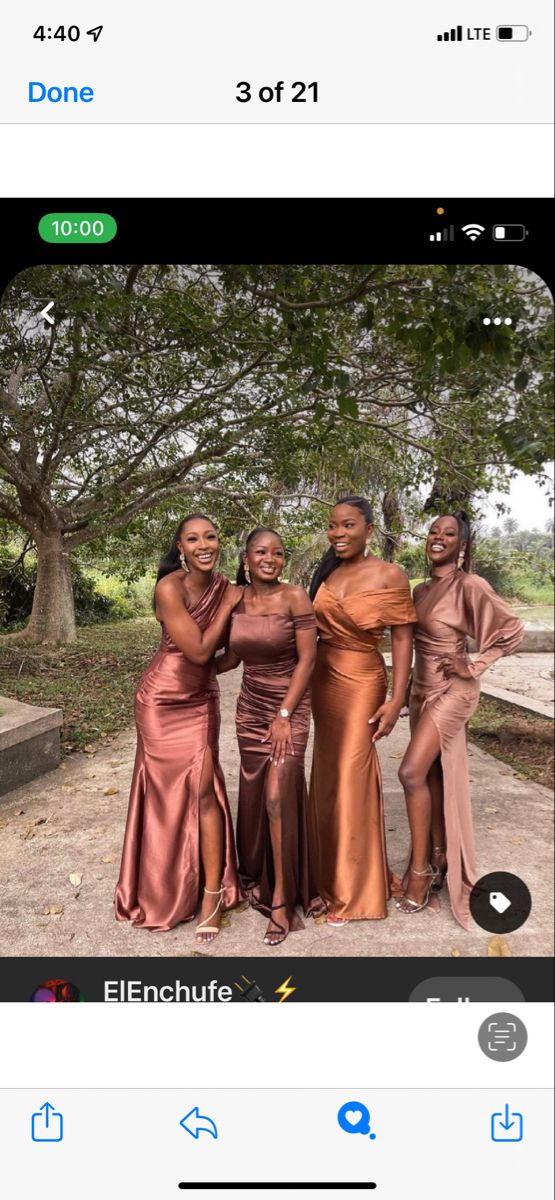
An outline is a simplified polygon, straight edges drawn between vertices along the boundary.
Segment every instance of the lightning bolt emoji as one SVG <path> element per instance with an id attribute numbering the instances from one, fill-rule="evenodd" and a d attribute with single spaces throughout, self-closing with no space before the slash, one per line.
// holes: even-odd
<path id="1" fill-rule="evenodd" d="M 296 987 L 290 987 L 288 986 L 292 977 L 290 975 L 287 980 L 282 983 L 275 991 L 275 994 L 280 996 L 280 1003 L 286 1000 L 290 996 L 291 996 L 296 989 Z"/>

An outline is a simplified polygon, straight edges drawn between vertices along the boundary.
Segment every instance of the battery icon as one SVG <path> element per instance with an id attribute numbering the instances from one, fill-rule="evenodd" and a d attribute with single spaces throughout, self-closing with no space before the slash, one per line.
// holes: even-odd
<path id="1" fill-rule="evenodd" d="M 493 227 L 492 232 L 493 240 L 500 241 L 508 241 L 515 242 L 524 241 L 528 232 L 526 228 L 523 224 L 498 224 Z"/>
<path id="2" fill-rule="evenodd" d="M 526 25 L 502 25 L 497 27 L 496 32 L 496 36 L 497 40 L 505 42 L 522 42 L 529 39 L 531 32 Z"/>

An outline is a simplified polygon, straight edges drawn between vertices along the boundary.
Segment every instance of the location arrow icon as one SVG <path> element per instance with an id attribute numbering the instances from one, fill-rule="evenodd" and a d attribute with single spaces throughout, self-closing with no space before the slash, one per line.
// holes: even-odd
<path id="1" fill-rule="evenodd" d="M 201 1132 L 209 1133 L 214 1139 L 218 1139 L 218 1131 L 214 1122 L 210 1117 L 200 1114 L 198 1105 L 188 1112 L 180 1122 L 181 1127 L 185 1130 L 197 1141 Z"/>
<path id="2" fill-rule="evenodd" d="M 48 324 L 53 325 L 55 324 L 55 319 L 50 315 L 50 311 L 53 307 L 55 302 L 51 301 L 41 310 L 39 315 L 43 317 L 43 318 Z"/>

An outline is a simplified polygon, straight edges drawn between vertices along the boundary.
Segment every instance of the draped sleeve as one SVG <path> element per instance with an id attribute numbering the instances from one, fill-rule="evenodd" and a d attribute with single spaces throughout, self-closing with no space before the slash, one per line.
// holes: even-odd
<path id="1" fill-rule="evenodd" d="M 381 589 L 359 594 L 356 598 L 358 602 L 358 609 L 357 618 L 361 628 L 368 629 L 383 628 L 415 623 L 417 618 L 409 587 L 408 579 L 405 587 Z"/>
<path id="2" fill-rule="evenodd" d="M 522 642 L 524 628 L 522 622 L 516 617 L 508 604 L 496 594 L 486 580 L 479 576 L 469 574 L 464 576 L 464 605 L 466 625 L 466 631 L 476 642 L 478 653 L 469 656 L 469 664 L 473 677 L 478 678 L 494 662 L 501 657 L 514 653 Z"/>
<path id="3" fill-rule="evenodd" d="M 316 630 L 317 626 L 316 621 L 316 617 L 314 612 L 307 612 L 309 613 L 297 614 L 292 614 L 292 622 L 295 630 L 303 630 L 312 629 Z"/>

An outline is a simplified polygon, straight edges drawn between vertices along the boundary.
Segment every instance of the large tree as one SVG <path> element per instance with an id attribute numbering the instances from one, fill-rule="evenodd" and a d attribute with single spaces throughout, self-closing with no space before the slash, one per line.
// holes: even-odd
<path id="1" fill-rule="evenodd" d="M 311 499 L 329 499 L 317 483 L 335 460 L 339 491 L 353 445 L 370 466 L 379 463 L 388 490 L 398 491 L 427 479 L 439 497 L 455 485 L 470 493 L 495 483 L 508 464 L 538 472 L 545 457 L 550 423 L 550 395 L 547 381 L 549 304 L 541 281 L 512 268 L 393 266 L 44 267 L 22 273 L 7 292 L 0 313 L 0 515 L 24 531 L 37 548 L 38 574 L 33 611 L 24 636 L 44 640 L 67 640 L 76 636 L 69 559 L 79 547 L 134 530 L 157 512 L 199 505 L 242 528 L 278 495 L 280 505 L 297 502 L 309 515 Z M 483 326 L 482 313 L 511 312 L 513 326 Z M 54 326 L 46 328 L 39 310 L 53 299 Z"/>

